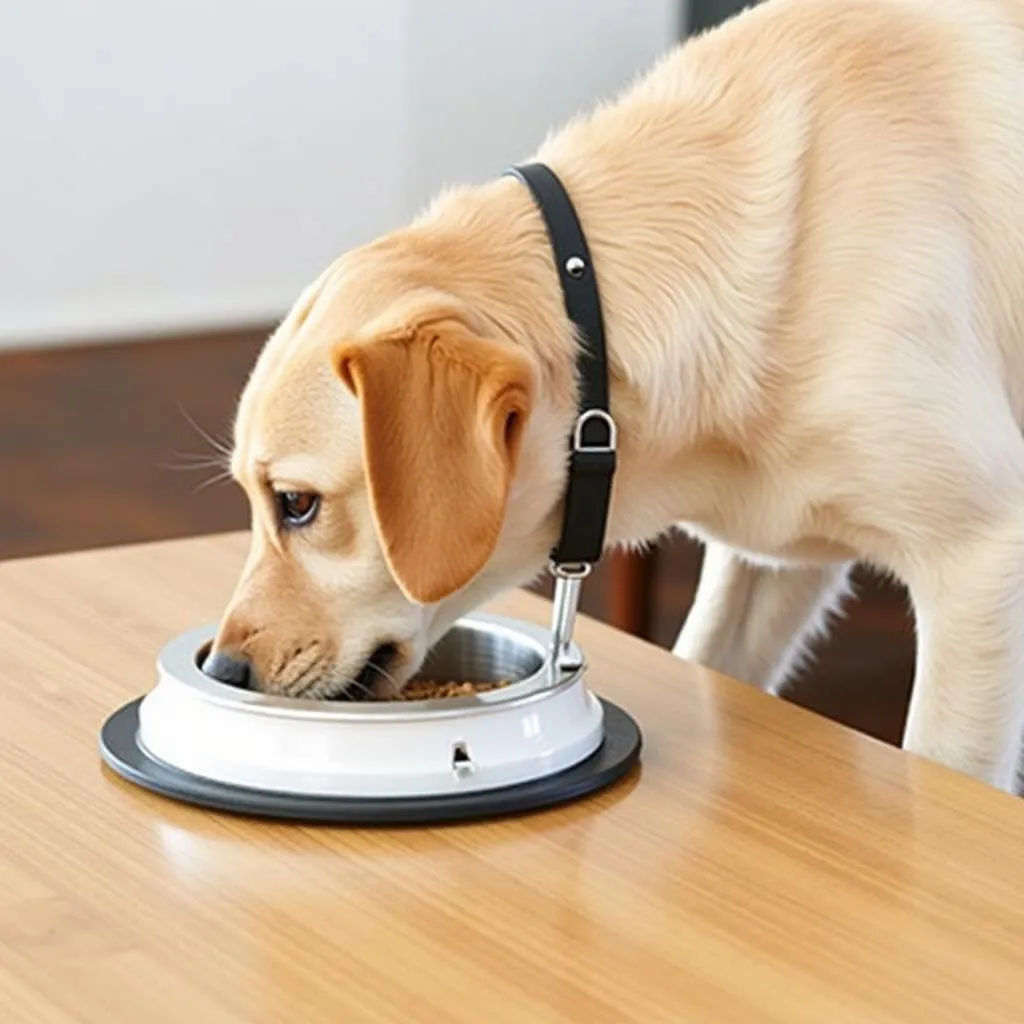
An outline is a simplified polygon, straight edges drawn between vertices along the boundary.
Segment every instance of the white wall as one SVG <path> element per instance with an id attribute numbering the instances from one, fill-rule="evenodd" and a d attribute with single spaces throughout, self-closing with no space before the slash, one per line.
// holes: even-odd
<path id="1" fill-rule="evenodd" d="M 280 315 L 311 276 L 339 252 L 407 219 L 445 182 L 486 179 L 531 151 L 550 126 L 624 85 L 680 36 L 680 0 L 119 0 L 1 0 L 0 5 L 0 347 L 260 321 Z"/>

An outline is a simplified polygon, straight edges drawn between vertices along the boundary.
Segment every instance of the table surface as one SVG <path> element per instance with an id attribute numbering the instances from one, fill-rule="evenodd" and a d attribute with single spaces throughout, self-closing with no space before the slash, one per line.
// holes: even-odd
<path id="1" fill-rule="evenodd" d="M 584 619 L 577 634 L 591 661 L 591 687 L 629 709 L 645 731 L 642 768 L 608 792 L 567 807 L 503 821 L 436 828 L 371 830 L 257 822 L 183 806 L 125 783 L 100 763 L 97 734 L 108 713 L 152 687 L 156 652 L 172 635 L 217 617 L 243 561 L 246 538 L 231 535 L 11 562 L 0 566 L 0 1019 L 6 1024 L 425 1022 L 645 1022 L 928 1022 L 1024 1022 L 1024 803 Z M 502 612 L 546 622 L 547 604 L 519 593 L 496 605 Z"/>

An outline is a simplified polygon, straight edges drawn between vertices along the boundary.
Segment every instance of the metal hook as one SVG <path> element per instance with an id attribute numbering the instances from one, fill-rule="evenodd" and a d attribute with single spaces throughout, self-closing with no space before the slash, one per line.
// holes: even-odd
<path id="1" fill-rule="evenodd" d="M 559 669 L 575 669 L 581 667 L 581 658 L 572 652 L 572 642 L 575 623 L 577 617 L 583 580 L 592 572 L 592 565 L 585 563 L 551 564 L 550 570 L 555 579 L 555 585 L 553 599 L 552 644 L 554 664 Z"/>

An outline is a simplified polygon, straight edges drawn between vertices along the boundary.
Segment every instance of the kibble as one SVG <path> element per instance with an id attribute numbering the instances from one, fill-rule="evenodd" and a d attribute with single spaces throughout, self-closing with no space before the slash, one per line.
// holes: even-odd
<path id="1" fill-rule="evenodd" d="M 406 701 L 429 700 L 464 697 L 499 689 L 508 685 L 508 681 L 490 682 L 471 682 L 414 680 L 407 684 L 403 691 L 392 699 Z"/>

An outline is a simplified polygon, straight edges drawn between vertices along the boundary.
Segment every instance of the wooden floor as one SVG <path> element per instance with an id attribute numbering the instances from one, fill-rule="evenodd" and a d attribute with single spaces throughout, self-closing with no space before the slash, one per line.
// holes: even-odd
<path id="1" fill-rule="evenodd" d="M 221 441 L 228 436 L 234 405 L 267 330 L 259 329 L 213 335 L 0 355 L 0 558 L 244 528 L 249 520 L 243 495 L 229 481 L 203 486 L 218 471 L 207 464 L 217 453 L 202 431 Z M 812 668 L 797 682 L 789 699 L 887 741 L 899 741 L 913 666 L 913 634 L 903 591 L 864 574 L 856 581 L 861 598 L 852 604 Z M 699 551 L 680 537 L 661 547 L 654 578 L 650 639 L 669 647 L 689 607 L 699 568 Z M 612 599 L 606 565 L 585 585 L 584 611 L 607 622 Z"/>

